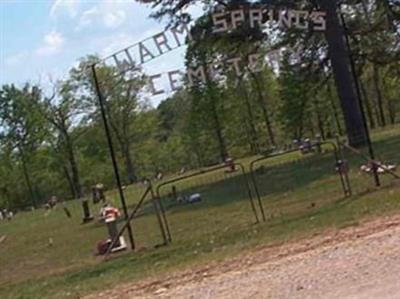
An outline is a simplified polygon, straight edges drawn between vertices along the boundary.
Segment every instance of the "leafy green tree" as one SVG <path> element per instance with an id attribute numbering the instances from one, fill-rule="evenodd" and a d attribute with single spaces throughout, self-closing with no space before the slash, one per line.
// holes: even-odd
<path id="1" fill-rule="evenodd" d="M 304 54 L 308 54 L 310 49 L 318 47 L 318 49 L 314 49 L 311 53 L 318 53 L 318 56 L 314 55 L 308 58 L 315 59 L 325 59 L 326 54 L 329 57 L 339 96 L 349 141 L 354 146 L 366 144 L 366 133 L 364 129 L 362 116 L 358 101 L 353 78 L 351 74 L 350 62 L 344 38 L 344 33 L 337 14 L 338 6 L 338 0 L 332 0 L 302 1 L 299 2 L 275 0 L 277 1 L 260 1 L 256 2 L 242 1 L 220 1 L 211 3 L 207 2 L 202 3 L 205 10 L 204 16 L 209 15 L 216 6 L 220 5 L 227 9 L 231 9 L 240 7 L 246 9 L 254 5 L 261 4 L 267 4 L 274 7 L 298 8 L 308 10 L 321 9 L 327 13 L 327 27 L 325 32 L 326 42 L 317 44 L 308 42 L 312 40 L 316 41 L 320 38 L 313 39 L 312 37 L 316 35 L 314 32 L 307 32 L 304 34 L 294 30 L 285 30 L 279 29 L 275 34 L 275 39 L 279 42 L 274 46 L 281 47 L 288 47 L 294 49 L 294 46 L 302 46 Z M 182 11 L 194 3 L 194 1 L 178 0 L 174 1 L 166 0 L 157 0 L 153 2 L 154 13 L 153 16 L 157 18 L 168 17 L 172 23 L 181 20 L 187 20 L 191 16 Z M 244 25 L 241 33 L 245 33 L 245 37 L 243 41 L 251 42 L 261 41 L 267 38 L 266 33 L 260 35 L 260 30 L 249 31 L 248 26 Z M 237 34 L 241 30 L 232 30 L 231 36 Z M 212 25 L 209 21 L 208 26 L 206 30 L 210 31 L 209 27 Z M 202 34 L 202 38 L 206 37 Z"/>
<path id="2" fill-rule="evenodd" d="M 76 140 L 79 136 L 73 133 L 74 128 L 86 112 L 84 105 L 79 99 L 75 97 L 73 88 L 67 80 L 63 82 L 58 82 L 55 87 L 54 93 L 49 97 L 44 98 L 39 104 L 39 108 L 42 114 L 52 128 L 52 140 L 49 140 L 54 152 L 63 163 L 60 167 L 70 187 L 73 198 L 81 198 L 83 195 L 75 146 Z"/>
<path id="3" fill-rule="evenodd" d="M 48 132 L 46 124 L 40 113 L 37 109 L 31 109 L 40 101 L 41 95 L 41 90 L 36 86 L 31 86 L 27 84 L 21 89 L 13 85 L 4 85 L 0 91 L 0 124 L 2 128 L 0 137 L 3 144 L 7 146 L 13 155 L 17 157 L 19 164 L 22 169 L 23 175 L 30 200 L 33 206 L 36 207 L 36 197 L 34 193 L 30 168 L 30 161 L 35 152 L 45 139 Z"/>
<path id="4" fill-rule="evenodd" d="M 106 66 L 101 63 L 97 57 L 89 56 L 81 61 L 79 66 L 71 70 L 70 82 L 77 94 L 83 95 L 81 100 L 86 102 L 94 108 L 91 109 L 95 112 L 95 120 L 100 121 L 97 97 L 94 86 L 93 77 L 87 66 L 98 62 L 96 70 L 105 100 L 105 107 L 114 139 L 117 143 L 124 162 L 128 183 L 134 183 L 138 178 L 132 153 L 132 148 L 137 136 L 141 134 L 137 129 L 137 118 L 140 113 L 148 110 L 149 106 L 143 95 L 144 88 L 146 84 L 146 78 L 139 69 L 124 76 L 119 76 L 119 71 L 116 67 Z"/>
<path id="5" fill-rule="evenodd" d="M 280 115 L 281 121 L 286 132 L 290 137 L 292 139 L 301 139 L 304 137 L 308 108 L 309 100 L 307 92 L 307 87 L 304 83 L 304 78 L 302 73 L 290 64 L 289 57 L 287 54 L 283 61 L 280 77 L 281 88 L 280 92 L 281 96 Z"/>

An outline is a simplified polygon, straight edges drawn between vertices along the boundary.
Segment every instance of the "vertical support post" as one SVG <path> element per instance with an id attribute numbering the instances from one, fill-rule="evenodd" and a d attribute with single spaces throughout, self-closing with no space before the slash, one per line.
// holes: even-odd
<path id="1" fill-rule="evenodd" d="M 256 220 L 255 224 L 257 224 L 260 222 L 259 219 L 257 211 L 255 206 L 254 201 L 252 194 L 251 189 L 249 182 L 248 174 L 247 174 L 245 169 L 243 165 L 241 164 L 236 164 L 237 165 L 241 168 L 242 175 L 244 180 L 244 182 L 247 188 L 247 194 L 249 198 L 252 210 L 254 214 Z M 233 162 L 233 169 L 235 169 L 235 162 L 234 164 Z M 265 222 L 265 219 L 264 220 Z"/>
<path id="2" fill-rule="evenodd" d="M 93 216 L 91 214 L 89 206 L 88 200 L 87 198 L 83 198 L 82 200 L 83 216 L 83 223 L 85 223 L 89 222 L 93 220 Z"/>
<path id="3" fill-rule="evenodd" d="M 96 92 L 98 97 L 101 113 L 102 118 L 107 139 L 109 150 L 112 161 L 115 177 L 117 184 L 118 189 L 120 198 L 124 213 L 125 220 L 128 221 L 127 226 L 129 239 L 132 251 L 135 249 L 135 245 L 133 237 L 132 230 L 130 222 L 128 218 L 128 212 L 124 195 L 120 178 L 118 166 L 115 155 L 111 136 L 109 128 L 105 111 L 104 103 L 104 99 L 102 94 L 100 88 L 95 68 L 95 64 L 91 65 Z"/>
<path id="4" fill-rule="evenodd" d="M 353 57 L 352 51 L 350 45 L 348 34 L 348 29 L 342 12 L 341 11 L 341 4 L 339 4 L 339 11 L 342 24 L 345 38 L 346 45 L 348 49 L 350 64 L 356 91 L 358 101 L 362 118 L 363 126 L 365 131 L 367 144 L 368 149 L 370 158 L 373 162 L 375 159 L 374 150 L 371 142 L 369 129 L 367 123 L 363 104 L 361 98 L 361 93 L 360 88 L 359 79 L 356 72 L 355 63 Z M 373 163 L 372 169 L 376 187 L 380 186 L 380 181 L 379 176 L 377 172 L 377 166 Z"/>
<path id="5" fill-rule="evenodd" d="M 263 222 L 267 221 L 266 220 L 266 218 L 263 205 L 261 200 L 260 195 L 256 181 L 256 180 L 253 167 L 254 163 L 253 163 L 254 161 L 250 163 L 250 175 L 253 182 L 254 190 L 255 190 L 258 202 L 259 208 L 261 212 Z"/>
<path id="6" fill-rule="evenodd" d="M 352 195 L 352 191 L 350 181 L 348 176 L 349 168 L 348 162 L 345 158 L 342 149 L 341 141 L 340 140 L 339 135 L 337 135 L 336 138 L 336 142 L 335 157 L 339 175 L 341 180 L 342 186 L 344 193 L 345 196 L 350 196 Z"/>
<path id="7" fill-rule="evenodd" d="M 165 209 L 161 200 L 159 196 L 158 195 L 156 199 L 160 208 L 162 218 L 165 226 L 166 232 L 168 236 L 168 242 L 171 243 L 172 241 L 171 235 L 168 222 L 167 219 Z"/>
<path id="8" fill-rule="evenodd" d="M 163 217 L 161 208 L 162 209 L 159 197 L 155 195 L 153 188 L 153 186 L 151 182 L 149 182 L 150 186 L 150 190 L 152 201 L 156 214 L 160 229 L 164 242 L 163 246 L 164 245 L 166 245 L 171 242 L 171 238 L 169 232 L 169 228 L 167 232 L 166 231 L 167 227 L 166 229 L 167 224 L 166 221 L 165 216 Z M 168 231 L 168 235 L 167 237 L 167 233 Z"/>

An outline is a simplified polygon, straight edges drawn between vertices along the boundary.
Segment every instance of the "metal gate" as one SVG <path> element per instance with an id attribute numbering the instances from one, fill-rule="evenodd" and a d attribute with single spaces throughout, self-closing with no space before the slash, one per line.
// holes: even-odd
<path id="1" fill-rule="evenodd" d="M 167 234 L 167 240 L 171 243 L 173 234 L 175 240 L 184 239 L 185 241 L 189 238 L 196 242 L 196 237 L 206 234 L 217 237 L 231 233 L 237 233 L 239 229 L 260 221 L 260 216 L 257 210 L 257 206 L 251 192 L 244 166 L 233 162 L 198 171 L 163 182 L 156 187 L 156 196 L 162 216 L 163 225 Z"/>
<path id="2" fill-rule="evenodd" d="M 341 161 L 338 156 L 336 144 L 330 142 L 318 142 L 310 145 L 305 152 L 304 148 L 297 148 L 271 155 L 261 157 L 254 160 L 250 163 L 250 174 L 257 200 L 262 204 L 261 208 L 263 220 L 269 220 L 277 218 L 284 219 L 300 216 L 304 214 L 336 201 L 350 194 L 348 177 Z"/>

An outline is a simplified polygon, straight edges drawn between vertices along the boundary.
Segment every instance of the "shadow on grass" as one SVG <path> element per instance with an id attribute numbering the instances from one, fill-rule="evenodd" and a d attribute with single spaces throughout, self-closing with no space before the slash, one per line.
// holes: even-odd
<path id="1" fill-rule="evenodd" d="M 161 198 L 164 207 L 169 215 L 191 211 L 197 211 L 217 208 L 221 206 L 230 205 L 234 207 L 238 204 L 243 204 L 247 205 L 249 215 L 253 220 L 249 195 L 247 176 L 240 172 L 230 175 L 225 174 L 224 172 L 219 171 L 214 173 L 209 173 L 179 181 L 165 186 Z M 283 194 L 292 189 L 302 188 L 325 177 L 334 175 L 334 165 L 332 153 L 321 155 L 317 154 L 303 158 L 299 161 L 286 162 L 282 164 L 272 166 L 256 180 L 260 190 L 264 193 L 260 195 L 271 194 Z M 172 186 L 175 187 L 177 197 L 189 196 L 194 193 L 199 193 L 203 199 L 200 202 L 189 204 L 178 203 L 173 194 Z M 142 216 L 154 213 L 154 207 L 149 200 L 142 208 L 138 216 Z M 338 177 L 335 188 L 341 188 Z M 254 201 L 256 200 L 254 190 L 250 190 Z M 304 169 L 309 169 L 306 175 Z M 268 184 L 264 184 L 263 181 L 268 181 Z M 168 192 L 169 187 L 171 191 Z"/>
<path id="2" fill-rule="evenodd" d="M 251 208 L 245 175 L 240 172 L 227 174 L 222 171 L 215 171 L 173 183 L 165 186 L 161 193 L 161 199 L 166 210 L 168 222 L 170 223 L 172 236 L 180 238 L 191 237 L 187 232 L 182 232 L 182 229 L 192 231 L 197 238 L 199 230 L 204 234 L 214 231 L 214 226 L 221 228 L 228 226 L 239 227 L 245 223 L 250 224 L 254 222 L 254 215 Z M 343 197 L 342 189 L 339 178 L 335 171 L 335 162 L 332 151 L 324 154 L 314 154 L 295 160 L 281 162 L 281 164 L 265 165 L 268 160 L 259 163 L 256 172 L 256 181 L 267 212 L 272 218 L 270 222 L 279 224 L 295 216 L 299 219 L 305 215 L 313 217 L 326 208 L 342 202 L 347 203 L 349 199 L 342 201 Z M 363 159 L 358 156 L 350 157 L 352 169 L 351 182 L 355 184 L 362 183 L 351 198 L 355 198 L 375 191 L 367 175 L 359 174 L 358 168 Z M 187 196 L 194 193 L 200 193 L 203 201 L 191 204 L 179 204 L 172 194 L 172 185 L 176 187 L 176 196 Z M 399 140 L 392 136 L 390 139 L 377 142 L 376 148 L 387 148 L 388 152 L 392 151 L 391 147 L 399 145 Z M 146 217 L 155 217 L 153 206 L 150 199 L 142 208 L 137 218 Z M 252 195 L 255 201 L 255 194 L 253 189 Z M 356 178 L 353 177 L 354 173 L 358 174 Z M 203 226 L 208 226 L 206 231 Z"/>
<path id="3" fill-rule="evenodd" d="M 187 267 L 212 259 L 224 258 L 236 254 L 245 249 L 249 249 L 257 246 L 268 247 L 299 238 L 309 236 L 311 231 L 319 233 L 330 227 L 336 227 L 340 228 L 351 225 L 357 225 L 364 214 L 362 210 L 368 208 L 365 214 L 375 215 L 386 211 L 400 208 L 395 195 L 388 199 L 389 206 L 385 208 L 381 203 L 381 199 L 385 199 L 382 192 L 385 188 L 374 190 L 367 198 L 358 195 L 327 205 L 320 209 L 309 211 L 304 214 L 281 219 L 277 221 L 270 221 L 257 226 L 245 226 L 231 229 L 225 232 L 219 231 L 214 243 L 209 242 L 209 235 L 202 235 L 196 240 L 188 240 L 184 238 L 179 238 L 170 246 L 157 249 L 152 249 L 142 252 L 124 254 L 107 261 L 82 270 L 68 272 L 45 279 L 38 279 L 7 287 L 3 290 L 5 294 L 14 293 L 19 298 L 53 298 L 60 293 L 65 296 L 66 292 L 77 292 L 67 297 L 79 298 L 83 294 L 107 288 L 125 282 L 131 283 L 149 275 L 153 275 L 173 269 Z"/>
<path id="4" fill-rule="evenodd" d="M 171 214 L 191 210 L 198 210 L 227 205 L 237 202 L 249 200 L 249 194 L 246 181 L 248 177 L 239 172 L 230 176 L 220 171 L 207 173 L 163 186 L 160 193 L 162 202 L 166 210 Z M 268 163 L 268 159 L 260 162 L 255 170 L 255 182 L 262 198 L 274 196 L 274 201 L 279 201 L 279 196 L 285 197 L 288 192 L 300 189 L 307 193 L 305 199 L 312 198 L 318 195 L 313 192 L 312 184 L 330 177 L 335 181 L 327 187 L 342 192 L 340 180 L 335 171 L 335 161 L 332 151 L 324 154 L 313 154 L 299 159 L 268 166 L 262 165 Z M 360 186 L 368 191 L 372 181 L 371 177 L 367 175 L 359 175 L 358 168 L 364 161 L 362 157 L 353 155 L 348 155 L 351 169 L 350 182 Z M 393 136 L 374 142 L 377 154 L 384 152 L 385 160 L 400 157 L 397 153 L 400 146 L 400 137 Z M 190 196 L 195 193 L 200 193 L 203 201 L 193 204 L 181 204 L 177 202 L 178 197 Z M 140 215 L 155 213 L 152 204 L 149 200 L 143 207 Z M 173 194 L 172 186 L 176 187 L 176 198 Z M 254 189 L 251 187 L 252 197 L 256 199 Z M 324 192 L 323 187 L 318 185 L 320 193 Z M 357 192 L 363 192 L 359 188 Z M 343 197 L 338 195 L 338 199 Z"/>

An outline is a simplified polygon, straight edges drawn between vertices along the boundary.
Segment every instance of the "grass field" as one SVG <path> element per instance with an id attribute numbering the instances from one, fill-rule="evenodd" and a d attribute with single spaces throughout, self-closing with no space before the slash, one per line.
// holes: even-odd
<path id="1" fill-rule="evenodd" d="M 387 175 L 383 176 L 382 188 L 375 188 L 371 177 L 358 170 L 363 159 L 349 153 L 344 153 L 352 166 L 349 174 L 354 193 L 352 197 L 344 198 L 338 177 L 334 170 L 332 151 L 323 153 L 305 156 L 295 153 L 266 160 L 256 164 L 256 180 L 268 221 L 256 225 L 243 175 L 240 171 L 228 175 L 221 170 L 194 177 L 174 184 L 179 194 L 201 193 L 203 200 L 199 203 L 188 205 L 178 205 L 170 196 L 172 184 L 159 189 L 160 195 L 166 207 L 173 240 L 172 244 L 155 249 L 154 246 L 162 241 L 156 218 L 149 203 L 144 206 L 140 217 L 133 220 L 133 227 L 138 251 L 119 254 L 109 261 L 94 255 L 96 242 L 106 237 L 106 228 L 97 222 L 81 225 L 81 208 L 79 202 L 70 202 L 66 204 L 72 213 L 73 218 L 67 218 L 60 206 L 48 213 L 43 210 L 20 213 L 10 222 L 0 221 L 0 236 L 7 236 L 0 246 L 0 298 L 74 298 L 125 282 L 132 281 L 170 271 L 179 270 L 213 260 L 219 260 L 252 250 L 257 247 L 276 244 L 322 232 L 329 228 L 338 228 L 353 225 L 366 218 L 400 212 L 400 184 Z M 374 143 L 377 154 L 381 161 L 400 163 L 400 129 L 396 128 L 374 133 Z M 134 206 L 144 191 L 144 186 L 130 186 L 126 191 L 130 207 Z M 115 191 L 107 194 L 109 200 L 119 203 Z M 254 157 L 240 161 L 246 168 Z M 92 207 L 95 214 L 100 207 Z"/>

